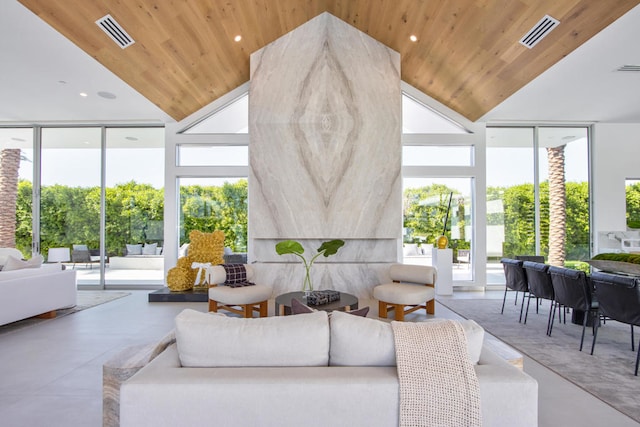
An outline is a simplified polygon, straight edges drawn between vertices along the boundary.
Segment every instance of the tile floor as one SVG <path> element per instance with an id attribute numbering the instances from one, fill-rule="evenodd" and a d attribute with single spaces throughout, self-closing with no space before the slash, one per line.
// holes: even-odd
<path id="1" fill-rule="evenodd" d="M 47 321 L 32 327 L 0 335 L 0 425 L 5 427 L 40 426 L 100 426 L 102 422 L 101 384 L 103 363 L 121 349 L 129 345 L 151 342 L 162 337 L 172 326 L 174 316 L 186 307 L 206 311 L 206 303 L 147 303 L 147 291 L 133 291 L 130 296 L 64 317 Z M 539 426 L 636 426 L 640 425 L 582 390 L 529 359 L 525 359 L 525 370 L 539 381 Z M 501 298 L 502 292 L 458 292 L 453 298 Z M 455 314 L 438 304 L 436 309 L 439 317 L 456 318 Z M 376 304 L 370 304 L 375 314 Z M 362 301 L 360 307 L 369 303 Z"/>

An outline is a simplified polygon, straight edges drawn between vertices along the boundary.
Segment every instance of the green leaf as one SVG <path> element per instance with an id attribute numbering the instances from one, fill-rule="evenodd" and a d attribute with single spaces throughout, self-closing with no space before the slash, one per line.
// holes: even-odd
<path id="1" fill-rule="evenodd" d="M 319 249 L 318 248 L 318 253 L 323 253 L 324 257 L 329 257 L 329 256 L 337 253 L 337 251 L 346 243 L 342 240 L 334 240 L 323 242 Z"/>
<path id="2" fill-rule="evenodd" d="M 276 251 L 279 255 L 290 254 L 295 254 L 300 255 L 304 253 L 304 249 L 301 244 L 295 241 L 291 240 L 288 240 L 277 243 L 275 247 Z"/>

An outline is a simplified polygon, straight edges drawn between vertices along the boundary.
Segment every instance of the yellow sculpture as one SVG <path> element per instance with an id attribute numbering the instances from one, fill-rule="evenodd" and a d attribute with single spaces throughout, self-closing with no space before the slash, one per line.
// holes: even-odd
<path id="1" fill-rule="evenodd" d="M 184 291 L 192 289 L 199 286 L 206 286 L 206 272 L 199 268 L 192 268 L 193 263 L 216 265 L 224 263 L 224 233 L 221 231 L 215 231 L 211 233 L 206 233 L 196 230 L 194 230 L 189 233 L 190 241 L 186 257 L 179 257 L 176 267 L 169 269 L 167 276 L 167 285 L 171 291 Z"/>

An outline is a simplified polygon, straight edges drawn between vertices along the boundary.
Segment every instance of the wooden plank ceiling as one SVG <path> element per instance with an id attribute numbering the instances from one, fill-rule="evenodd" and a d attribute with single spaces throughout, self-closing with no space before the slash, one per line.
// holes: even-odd
<path id="1" fill-rule="evenodd" d="M 640 2 L 638 0 L 242 0 L 18 0 L 23 4 L 175 119 L 180 120 L 249 80 L 249 55 L 326 10 L 400 53 L 403 80 L 473 121 L 479 118 Z M 94 22 L 108 13 L 135 39 L 135 44 L 123 50 L 104 34 Z M 532 49 L 527 49 L 517 41 L 547 13 L 562 23 Z M 408 39 L 413 34 L 419 39 L 414 43 Z M 236 35 L 243 36 L 240 42 L 233 41 Z"/>

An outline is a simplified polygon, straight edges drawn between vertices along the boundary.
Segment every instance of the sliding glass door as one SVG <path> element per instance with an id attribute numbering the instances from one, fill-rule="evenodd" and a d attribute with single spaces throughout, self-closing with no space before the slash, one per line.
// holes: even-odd
<path id="1" fill-rule="evenodd" d="M 100 282 L 99 250 L 100 246 L 101 178 L 101 128 L 97 127 L 79 128 L 42 128 L 41 133 L 41 180 L 40 203 L 40 252 L 45 256 L 51 248 L 69 248 L 68 266 L 77 270 L 78 284 L 98 286 Z"/>
<path id="2" fill-rule="evenodd" d="M 164 127 L 115 127 L 83 126 L 71 127 L 37 126 L 33 127 L 0 127 L 0 247 L 17 247 L 27 259 L 34 253 L 41 253 L 47 263 L 50 257 L 77 271 L 78 285 L 100 287 L 106 284 L 116 286 L 162 285 L 164 281 L 163 244 L 164 204 Z M 135 252 L 140 245 L 140 253 Z"/>
<path id="3" fill-rule="evenodd" d="M 106 128 L 106 146 L 105 201 L 106 205 L 105 248 L 108 264 L 105 280 L 106 285 L 117 286 L 129 286 L 160 285 L 164 284 L 164 258 L 163 254 L 164 232 L 164 128 L 140 128 Z"/>

